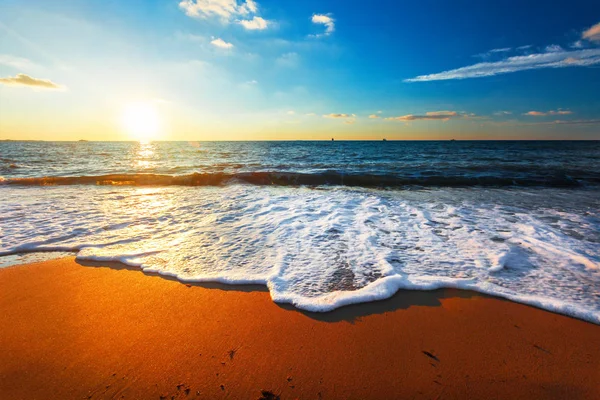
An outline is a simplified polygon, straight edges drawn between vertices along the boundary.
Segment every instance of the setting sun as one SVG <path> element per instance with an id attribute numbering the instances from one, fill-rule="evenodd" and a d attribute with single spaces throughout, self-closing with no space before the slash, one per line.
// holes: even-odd
<path id="1" fill-rule="evenodd" d="M 140 141 L 149 141 L 157 138 L 160 130 L 160 121 L 159 114 L 156 108 L 153 104 L 141 102 L 127 104 L 122 111 L 121 123 L 124 130 L 130 137 Z"/>

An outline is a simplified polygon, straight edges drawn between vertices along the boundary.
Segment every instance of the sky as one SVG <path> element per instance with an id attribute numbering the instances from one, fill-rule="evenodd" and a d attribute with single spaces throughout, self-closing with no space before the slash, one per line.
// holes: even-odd
<path id="1" fill-rule="evenodd" d="M 57 140 L 244 140 L 413 139 L 600 139 L 600 1 L 463 1 L 301 0 L 0 0 L 0 139 Z"/>

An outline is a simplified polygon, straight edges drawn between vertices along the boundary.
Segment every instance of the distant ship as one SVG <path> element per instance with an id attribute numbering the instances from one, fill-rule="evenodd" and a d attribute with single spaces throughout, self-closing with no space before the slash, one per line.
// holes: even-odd
<path id="1" fill-rule="evenodd" d="M 334 138 L 332 138 L 331 141 L 334 141 Z"/>
<path id="2" fill-rule="evenodd" d="M 385 138 L 383 138 L 383 141 L 386 142 L 388 140 Z"/>

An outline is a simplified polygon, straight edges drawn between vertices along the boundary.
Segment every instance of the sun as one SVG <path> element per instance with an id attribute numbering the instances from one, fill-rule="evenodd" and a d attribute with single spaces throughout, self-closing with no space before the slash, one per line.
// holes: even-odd
<path id="1" fill-rule="evenodd" d="M 121 123 L 124 130 L 128 135 L 137 140 L 142 141 L 150 141 L 156 139 L 160 132 L 160 120 L 159 113 L 155 106 L 151 103 L 141 102 L 127 104 L 123 109 Z"/>

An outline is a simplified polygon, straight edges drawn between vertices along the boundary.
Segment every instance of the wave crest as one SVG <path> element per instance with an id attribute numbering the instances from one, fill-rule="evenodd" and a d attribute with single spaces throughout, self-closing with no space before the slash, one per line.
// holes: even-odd
<path id="1" fill-rule="evenodd" d="M 600 178 L 587 179 L 583 181 L 567 176 L 546 176 L 506 177 L 490 175 L 472 176 L 456 175 L 452 176 L 406 176 L 362 174 L 347 174 L 333 171 L 318 173 L 276 172 L 206 173 L 196 173 L 185 175 L 140 174 L 117 174 L 90 176 L 68 176 L 46 177 L 14 178 L 0 180 L 0 183 L 10 185 L 38 186 L 75 185 L 153 186 L 221 186 L 239 183 L 263 186 L 269 185 L 276 186 L 320 186 L 327 185 L 336 186 L 373 187 L 393 187 L 414 186 L 437 187 L 468 187 L 475 186 L 498 187 L 520 186 L 525 187 L 533 186 L 548 187 L 576 187 L 600 183 Z"/>

